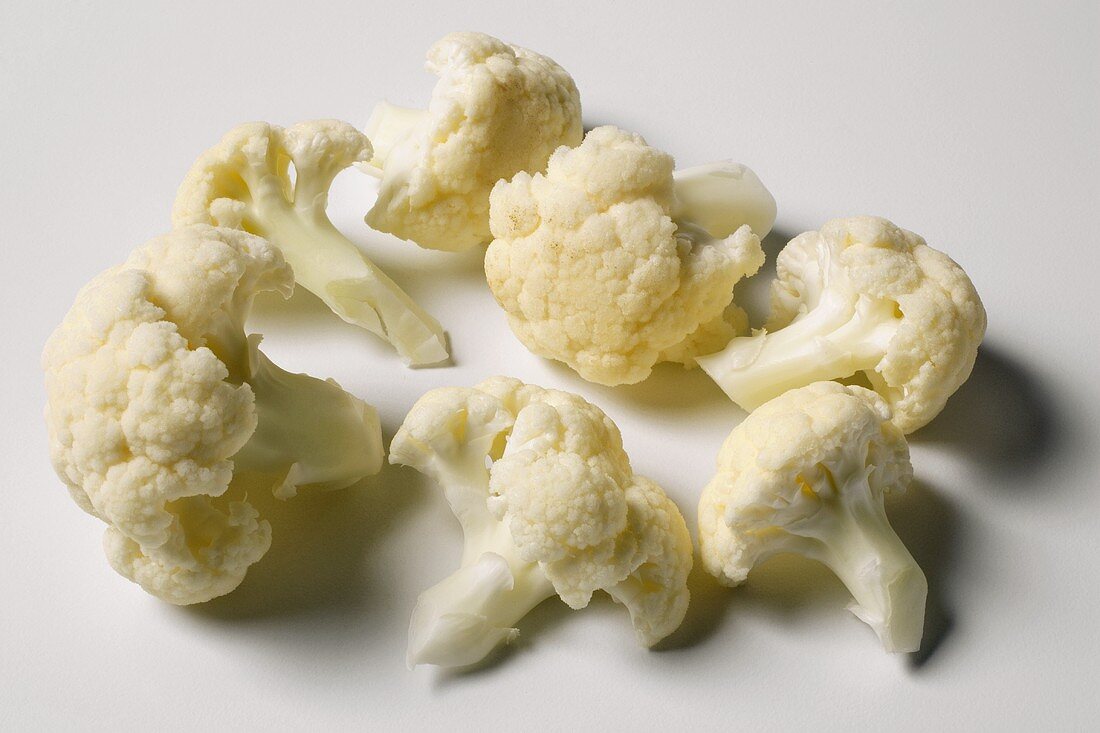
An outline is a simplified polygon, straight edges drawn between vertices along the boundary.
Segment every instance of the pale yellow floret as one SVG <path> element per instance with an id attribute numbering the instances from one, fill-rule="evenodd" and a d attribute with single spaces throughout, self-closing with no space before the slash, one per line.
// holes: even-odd
<path id="1" fill-rule="evenodd" d="M 427 69 L 440 77 L 426 111 L 403 110 L 384 103 L 377 107 L 365 130 L 377 149 L 370 166 L 381 175 L 380 194 L 366 218 L 368 225 L 431 249 L 461 251 L 489 241 L 489 192 L 498 180 L 512 177 L 519 171 L 542 171 L 550 154 L 560 145 L 577 146 L 582 136 L 579 95 L 571 77 L 552 59 L 479 33 L 462 32 L 446 35 L 428 51 Z"/>
<path id="2" fill-rule="evenodd" d="M 826 564 L 854 595 L 851 610 L 875 630 L 888 651 L 915 651 L 922 635 L 927 584 L 922 572 L 888 523 L 882 499 L 886 493 L 904 491 L 913 476 L 908 448 L 901 430 L 891 422 L 891 411 L 884 398 L 867 389 L 830 382 L 819 382 L 786 392 L 759 407 L 731 432 L 719 452 L 716 474 L 702 492 L 698 511 L 700 552 L 705 569 L 727 585 L 741 584 L 755 566 L 780 553 L 795 553 Z"/>
<path id="3" fill-rule="evenodd" d="M 281 371 L 257 351 L 258 337 L 246 338 L 243 325 L 255 293 L 267 290 L 289 295 L 294 277 L 277 248 L 243 231 L 195 225 L 155 239 L 81 289 L 69 314 L 48 340 L 43 356 L 48 401 L 46 414 L 52 462 L 77 504 L 109 525 L 103 542 L 109 561 L 117 571 L 160 598 L 176 604 L 198 603 L 233 590 L 270 546 L 271 528 L 248 502 L 234 479 L 237 468 L 266 479 L 275 493 L 290 494 L 297 485 L 337 485 L 376 471 L 382 458 L 377 418 L 370 408 L 330 383 Z M 335 451 L 350 452 L 346 440 L 321 438 L 331 449 L 315 450 L 316 437 L 285 445 L 295 428 L 280 424 L 292 420 L 309 431 L 317 422 L 301 410 L 284 416 L 270 414 L 271 406 L 283 407 L 291 390 L 305 393 L 302 400 L 324 409 L 325 419 L 347 432 L 354 456 L 335 458 Z M 274 455 L 279 444 L 287 452 Z"/>
<path id="4" fill-rule="evenodd" d="M 409 663 L 472 664 L 498 644 L 515 637 L 514 624 L 536 604 L 556 594 L 575 610 L 587 606 L 594 592 L 602 589 L 628 608 L 640 643 L 650 646 L 673 631 L 683 619 L 688 599 L 686 581 L 692 560 L 692 545 L 681 513 L 656 484 L 633 473 L 616 426 L 601 410 L 575 395 L 524 384 L 511 378 L 495 377 L 473 388 L 442 388 L 427 393 L 413 407 L 391 445 L 390 461 L 415 467 L 439 480 L 464 531 L 465 545 L 461 569 L 420 596 L 410 632 Z"/>
<path id="5" fill-rule="evenodd" d="M 513 332 L 533 353 L 566 363 L 586 379 L 609 386 L 645 380 L 658 361 L 675 361 L 692 366 L 696 356 L 720 349 L 745 324 L 742 314 L 732 303 L 734 284 L 758 270 L 764 259 L 757 235 L 746 225 L 717 240 L 687 221 L 675 222 L 670 214 L 676 203 L 671 156 L 648 146 L 641 137 L 610 127 L 593 129 L 577 149 L 560 149 L 551 157 L 546 174 L 521 173 L 493 188 L 490 224 L 495 237 L 486 254 L 485 271 L 492 293 L 504 309 Z"/>

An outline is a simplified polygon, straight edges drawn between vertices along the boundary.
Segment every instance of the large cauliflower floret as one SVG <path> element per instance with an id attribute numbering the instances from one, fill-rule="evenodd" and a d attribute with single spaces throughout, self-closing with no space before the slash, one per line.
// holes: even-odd
<path id="1" fill-rule="evenodd" d="M 390 342 L 406 362 L 415 365 L 435 364 L 447 359 L 446 339 L 438 322 L 427 313 L 335 227 L 327 216 L 328 191 L 337 174 L 355 162 L 367 161 L 372 154 L 371 142 L 351 125 L 335 120 L 318 120 L 283 128 L 265 123 L 247 123 L 232 129 L 218 144 L 201 155 L 181 184 L 173 210 L 174 225 L 209 224 L 239 228 L 266 238 L 281 249 L 298 282 L 321 299 L 344 320 L 368 330 Z"/>
<path id="2" fill-rule="evenodd" d="M 412 466 L 441 484 L 466 537 L 460 569 L 420 596 L 410 627 L 409 664 L 470 665 L 519 633 L 513 626 L 533 607 L 556 594 L 575 610 L 587 606 L 594 591 L 603 589 L 629 610 L 640 643 L 650 646 L 671 633 L 683 620 L 688 600 L 686 581 L 693 557 L 690 538 L 679 510 L 655 483 L 633 474 L 617 428 L 603 412 L 576 395 L 532 386 L 499 376 L 472 388 L 441 388 L 427 393 L 415 404 L 391 444 L 390 462 Z"/>
<path id="3" fill-rule="evenodd" d="M 719 453 L 717 474 L 704 489 L 699 506 L 699 538 L 703 564 L 709 572 L 731 586 L 743 582 L 752 568 L 777 554 L 795 553 L 824 563 L 842 580 L 854 597 L 849 610 L 873 628 L 888 651 L 916 651 L 922 635 L 927 585 L 924 575 L 888 522 L 884 507 L 885 493 L 905 490 L 912 476 L 908 447 L 900 430 L 890 422 L 891 410 L 881 397 L 865 388 L 820 382 L 787 392 L 756 409 L 730 434 Z"/>
<path id="4" fill-rule="evenodd" d="M 585 379 L 609 386 L 644 380 L 658 361 L 675 361 L 694 366 L 696 356 L 723 348 L 746 318 L 732 302 L 734 284 L 757 271 L 764 261 L 758 235 L 736 212 L 750 210 L 765 233 L 775 215 L 759 217 L 758 199 L 772 200 L 758 180 L 740 165 L 707 166 L 673 179 L 673 158 L 647 145 L 641 137 L 609 126 L 593 129 L 578 148 L 555 151 L 545 174 L 518 173 L 510 182 L 500 181 L 491 194 L 491 228 L 495 238 L 486 254 L 485 269 L 490 289 L 506 312 L 513 332 L 533 353 L 567 363 Z M 739 178 L 720 173 L 739 170 Z"/>
<path id="5" fill-rule="evenodd" d="M 970 375 L 986 325 L 986 314 L 972 283 L 963 270 L 946 255 L 928 246 L 921 237 L 874 216 L 827 221 L 820 231 L 805 233 L 792 240 L 779 255 L 772 295 L 772 314 L 766 331 L 732 340 L 722 352 L 699 358 L 700 365 L 738 405 L 750 410 L 787 390 L 820 380 L 845 378 L 862 373 L 893 409 L 895 423 L 907 434 L 923 426 L 942 410 L 947 400 Z"/>
<path id="6" fill-rule="evenodd" d="M 379 198 L 365 220 L 372 227 L 429 248 L 450 251 L 463 251 L 489 240 L 489 191 L 498 180 L 510 177 L 520 171 L 542 171 L 550 154 L 560 145 L 576 146 L 582 138 L 580 94 L 569 74 L 551 59 L 480 33 L 449 33 L 427 52 L 427 69 L 440 77 L 426 111 L 401 108 L 384 102 L 376 107 L 364 130 L 374 144 L 374 158 L 363 169 L 381 177 Z"/>
<path id="7" fill-rule="evenodd" d="M 108 523 L 104 545 L 112 567 L 153 594 L 177 605 L 201 602 L 233 590 L 270 545 L 271 528 L 245 499 L 236 479 L 246 475 L 269 484 L 279 497 L 292 496 L 299 486 L 340 487 L 379 470 L 382 456 L 379 423 L 373 409 L 329 382 L 280 370 L 258 351 L 259 336 L 246 337 L 243 328 L 254 294 L 267 289 L 289 296 L 294 278 L 279 251 L 264 240 L 240 231 L 199 226 L 173 231 L 135 251 L 125 263 L 100 275 L 82 289 L 68 315 L 48 341 L 43 357 L 48 401 L 46 413 L 52 461 L 79 506 Z"/>

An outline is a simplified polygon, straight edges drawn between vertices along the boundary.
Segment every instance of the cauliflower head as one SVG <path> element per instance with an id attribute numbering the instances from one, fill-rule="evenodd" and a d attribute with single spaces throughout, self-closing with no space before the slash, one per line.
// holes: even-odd
<path id="1" fill-rule="evenodd" d="M 904 491 L 913 476 L 908 447 L 900 429 L 890 421 L 892 412 L 884 399 L 870 390 L 831 382 L 819 382 L 787 392 L 759 407 L 732 431 L 719 452 L 716 475 L 703 491 L 699 506 L 699 536 L 703 567 L 723 582 L 733 586 L 745 580 L 751 569 L 778 553 L 794 553 L 824 563 L 842 580 L 854 597 L 850 610 L 875 630 L 888 651 L 916 651 L 922 635 L 927 584 L 924 575 L 889 524 L 884 507 L 884 494 Z"/>
<path id="2" fill-rule="evenodd" d="M 689 600 L 686 580 L 692 564 L 692 545 L 680 511 L 656 484 L 633 473 L 616 425 L 599 409 L 576 395 L 524 384 L 514 379 L 497 376 L 473 388 L 440 388 L 427 393 L 414 406 L 391 444 L 390 461 L 411 466 L 439 482 L 463 528 L 465 543 L 460 570 L 420 596 L 410 629 L 409 662 L 451 666 L 472 664 L 519 633 L 513 626 L 533 607 L 556 594 L 573 609 L 585 608 L 596 590 L 604 590 L 629 610 L 639 642 L 649 647 L 672 632 L 682 621 Z"/>
<path id="3" fill-rule="evenodd" d="M 535 354 L 564 362 L 589 381 L 607 385 L 636 383 L 646 378 L 659 361 L 677 361 L 690 366 L 698 355 L 719 350 L 746 320 L 733 301 L 734 284 L 757 271 L 765 259 L 757 236 L 747 224 L 716 235 L 693 223 L 677 198 L 672 157 L 647 145 L 640 136 L 607 126 L 591 130 L 578 148 L 555 151 L 544 174 L 518 173 L 510 182 L 500 181 L 491 193 L 491 227 L 494 238 L 486 254 L 485 269 L 490 289 L 505 311 L 514 334 Z M 681 210 L 682 220 L 673 220 L 673 209 Z"/>
<path id="4" fill-rule="evenodd" d="M 197 226 L 174 231 L 133 252 L 124 264 L 102 273 L 82 289 L 69 313 L 47 342 L 43 357 L 48 402 L 46 414 L 52 463 L 78 505 L 109 525 L 103 542 L 113 568 L 161 599 L 180 605 L 201 602 L 233 590 L 269 547 L 272 530 L 245 498 L 235 479 L 244 472 L 265 481 L 281 496 L 291 496 L 299 485 L 337 487 L 379 470 L 382 439 L 374 410 L 329 382 L 281 371 L 257 350 L 259 337 L 246 337 L 243 328 L 254 294 L 265 290 L 290 295 L 294 277 L 279 251 L 262 239 L 237 230 Z"/>
<path id="5" fill-rule="evenodd" d="M 364 130 L 374 145 L 374 158 L 363 169 L 380 177 L 379 198 L 365 218 L 369 226 L 432 249 L 461 251 L 489 241 L 489 192 L 497 181 L 523 171 L 542 171 L 550 154 L 560 145 L 576 146 L 582 139 L 580 96 L 570 75 L 550 58 L 480 33 L 462 32 L 449 34 L 437 42 L 427 53 L 427 69 L 439 77 L 427 110 L 407 110 L 383 102 L 376 107 Z"/>
<path id="6" fill-rule="evenodd" d="M 699 358 L 699 363 L 737 404 L 750 410 L 783 392 L 818 380 L 844 379 L 861 373 L 892 408 L 895 423 L 907 434 L 931 421 L 971 373 L 986 326 L 986 314 L 976 290 L 966 273 L 948 256 L 928 246 L 922 238 L 877 216 L 830 220 L 818 231 L 797 236 L 780 252 L 772 295 L 772 312 L 766 331 L 732 340 L 722 352 Z"/>
<path id="7" fill-rule="evenodd" d="M 178 227 L 194 224 L 209 224 L 242 229 L 263 237 L 279 247 L 301 285 L 321 299 L 336 315 L 389 341 L 405 362 L 417 366 L 436 364 L 449 358 L 442 327 L 333 225 L 327 215 L 328 191 L 338 173 L 354 163 L 368 160 L 372 154 L 371 142 L 350 124 L 336 120 L 314 120 L 284 128 L 261 122 L 240 124 L 197 159 L 181 185 L 173 208 L 173 224 Z"/>

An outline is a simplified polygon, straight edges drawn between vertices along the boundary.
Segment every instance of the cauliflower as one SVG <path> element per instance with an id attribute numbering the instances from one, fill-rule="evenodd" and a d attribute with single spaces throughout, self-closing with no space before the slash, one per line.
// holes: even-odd
<path id="1" fill-rule="evenodd" d="M 758 408 L 730 433 L 719 454 L 717 474 L 703 491 L 699 507 L 699 541 L 705 569 L 730 586 L 743 582 L 751 569 L 775 554 L 792 553 L 819 561 L 829 567 L 853 594 L 852 613 L 873 628 L 888 652 L 917 651 L 922 635 L 927 586 L 926 577 L 889 524 L 884 508 L 884 493 L 905 490 L 912 476 L 908 447 L 900 430 L 890 422 L 891 410 L 881 396 L 860 387 L 821 382 L 787 392 Z"/>
<path id="2" fill-rule="evenodd" d="M 555 151 L 545 175 L 521 173 L 496 185 L 490 199 L 493 240 L 486 254 L 485 269 L 490 289 L 507 314 L 513 333 L 535 354 L 565 362 L 587 380 L 610 386 L 644 380 L 658 361 L 674 361 L 693 366 L 697 355 L 720 350 L 747 322 L 741 310 L 732 304 L 734 284 L 757 271 L 765 259 L 758 239 L 770 228 L 775 212 L 774 201 L 753 173 L 741 165 L 719 164 L 689 170 L 676 179 L 672 157 L 647 145 L 642 137 L 609 126 L 592 129 L 578 148 Z"/>
<path id="3" fill-rule="evenodd" d="M 446 35 L 427 52 L 427 69 L 440 77 L 427 110 L 411 110 L 384 103 L 377 105 L 365 128 L 374 145 L 374 156 L 364 170 L 381 178 L 379 197 L 365 219 L 370 226 L 428 248 L 449 251 L 464 251 L 489 240 L 489 192 L 497 181 L 523 170 L 542 171 L 551 152 L 560 145 L 576 146 L 583 137 L 579 94 L 570 75 L 551 59 L 483 34 L 465 32 Z"/>
<path id="4" fill-rule="evenodd" d="M 629 610 L 639 642 L 649 647 L 673 631 L 684 618 L 688 601 L 686 581 L 692 562 L 692 545 L 684 520 L 675 505 L 654 482 L 633 474 L 617 428 L 603 412 L 576 395 L 530 386 L 511 378 L 495 377 L 473 388 L 443 388 L 428 392 L 415 404 L 391 444 L 390 461 L 413 467 L 440 483 L 465 535 L 461 568 L 420 596 L 411 621 L 408 664 L 466 665 L 479 661 L 495 647 L 517 637 L 516 622 L 535 606 L 556 594 L 575 610 L 586 607 L 595 590 L 603 589 Z"/>
<path id="5" fill-rule="evenodd" d="M 446 340 L 440 325 L 367 258 L 329 221 L 326 211 L 329 188 L 337 174 L 354 162 L 368 160 L 372 150 L 369 140 L 347 123 L 331 120 L 303 122 L 286 129 L 264 123 L 246 123 L 235 128 L 197 160 L 179 189 L 173 212 L 173 223 L 178 226 L 200 223 L 240 228 L 268 239 L 281 249 L 298 282 L 325 302 L 341 319 L 369 330 L 390 342 L 407 364 L 428 365 L 447 360 Z M 293 163 L 293 181 L 287 167 Z"/>
<path id="6" fill-rule="evenodd" d="M 878 217 L 857 217 L 828 221 L 819 232 L 804 233 L 790 242 L 780 253 L 772 293 L 772 313 L 767 329 L 751 336 L 733 339 L 723 351 L 697 359 L 702 367 L 737 404 L 749 411 L 787 390 L 817 381 L 846 378 L 862 373 L 892 407 L 895 423 L 907 434 L 930 422 L 943 408 L 947 400 L 970 375 L 986 325 L 986 314 L 972 283 L 963 270 L 946 255 L 927 246 L 922 238 Z"/>
<path id="7" fill-rule="evenodd" d="M 243 329 L 254 295 L 263 290 L 290 296 L 294 277 L 279 251 L 261 238 L 236 230 L 197 226 L 174 231 L 133 252 L 124 264 L 100 274 L 80 291 L 71 310 L 49 339 L 43 356 L 48 401 L 46 413 L 52 462 L 77 504 L 109 525 L 103 542 L 110 565 L 154 595 L 175 604 L 194 604 L 232 591 L 270 546 L 271 528 L 247 501 L 239 479 L 247 477 L 271 487 L 279 498 L 291 497 L 300 486 L 339 488 L 379 471 L 382 459 L 380 427 L 375 411 L 334 383 L 279 369 L 258 350 L 259 336 L 246 336 Z"/>

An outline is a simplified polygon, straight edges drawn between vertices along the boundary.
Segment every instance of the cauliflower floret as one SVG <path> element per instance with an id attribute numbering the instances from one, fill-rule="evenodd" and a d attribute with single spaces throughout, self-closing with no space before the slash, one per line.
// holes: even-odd
<path id="1" fill-rule="evenodd" d="M 819 232 L 804 233 L 790 242 L 780 253 L 772 293 L 772 314 L 766 330 L 751 336 L 733 339 L 723 351 L 699 358 L 699 364 L 740 407 L 750 410 L 787 390 L 819 380 L 848 378 L 861 372 L 893 409 L 895 423 L 907 434 L 930 422 L 943 408 L 947 400 L 970 375 L 986 325 L 986 314 L 972 283 L 963 270 L 946 255 L 928 246 L 921 237 L 878 217 L 857 217 L 828 221 Z"/>
<path id="2" fill-rule="evenodd" d="M 420 366 L 439 363 L 448 358 L 445 336 L 439 323 L 417 304 L 332 224 L 326 212 L 329 188 L 338 174 L 352 164 L 371 158 L 371 141 L 349 124 L 335 120 L 317 120 L 283 128 L 265 123 L 246 123 L 235 128 L 199 157 L 179 188 L 173 210 L 173 225 L 210 224 L 243 229 L 268 239 L 281 249 L 298 282 L 325 302 L 343 320 L 362 327 L 390 342 L 407 363 Z"/>
<path id="3" fill-rule="evenodd" d="M 254 294 L 266 289 L 289 296 L 294 278 L 278 250 L 259 238 L 240 231 L 196 226 L 157 238 L 83 288 L 67 316 L 48 341 L 43 357 L 48 401 L 46 415 L 52 461 L 77 504 L 109 525 L 104 543 L 111 566 L 155 595 L 178 605 L 201 602 L 233 590 L 270 545 L 271 528 L 247 501 L 234 476 L 249 475 L 267 481 L 278 496 L 289 497 L 301 486 L 339 487 L 377 471 L 381 464 L 381 435 L 375 411 L 332 383 L 280 370 L 258 351 L 259 337 L 246 337 L 243 328 Z"/>
<path id="4" fill-rule="evenodd" d="M 655 483 L 633 474 L 617 428 L 603 412 L 576 395 L 525 385 L 514 379 L 495 377 L 474 388 L 441 388 L 425 394 L 414 406 L 391 444 L 390 462 L 413 466 L 442 484 L 448 500 L 463 528 L 465 542 L 461 568 L 420 596 L 410 627 L 409 662 L 454 666 L 475 663 L 499 644 L 515 639 L 517 621 L 544 600 L 557 594 L 574 610 L 587 606 L 594 591 L 602 589 L 628 608 L 640 643 L 650 646 L 671 633 L 683 619 L 689 598 L 686 583 L 692 560 L 691 541 L 679 510 Z"/>
<path id="5" fill-rule="evenodd" d="M 743 582 L 752 568 L 779 553 L 794 553 L 822 562 L 836 574 L 854 596 L 849 610 L 873 628 L 888 651 L 916 651 L 922 635 L 927 585 L 925 576 L 889 524 L 883 504 L 885 493 L 904 491 L 912 477 L 908 447 L 900 430 L 890 422 L 891 409 L 879 395 L 860 387 L 820 382 L 787 392 L 758 408 L 730 433 L 719 454 L 717 474 L 702 492 L 699 508 L 699 535 L 702 560 L 707 571 L 731 586 Z"/>
<path id="6" fill-rule="evenodd" d="M 609 126 L 593 129 L 577 149 L 560 149 L 551 157 L 546 174 L 518 173 L 510 182 L 500 181 L 491 193 L 491 229 L 495 238 L 487 252 L 484 269 L 492 292 L 506 312 L 513 332 L 533 353 L 566 363 L 586 379 L 606 386 L 643 381 L 658 361 L 676 361 L 692 367 L 696 355 L 719 350 L 747 320 L 732 302 L 734 284 L 757 271 L 765 259 L 757 235 L 735 212 L 762 207 L 741 205 L 771 197 L 762 186 L 748 186 L 742 166 L 739 179 L 720 175 L 720 169 L 709 165 L 674 181 L 672 157 L 647 145 L 641 137 Z M 753 215 L 764 232 L 774 218 L 774 201 L 770 218 Z M 724 215 L 711 214 L 726 203 Z M 682 185 L 688 193 L 683 199 L 677 194 Z M 711 230 L 695 222 L 706 221 Z"/>
<path id="7" fill-rule="evenodd" d="M 374 145 L 374 158 L 363 169 L 381 177 L 379 198 L 365 220 L 372 227 L 429 248 L 450 251 L 463 251 L 489 240 L 489 192 L 497 181 L 521 171 L 542 171 L 551 152 L 560 145 L 576 146 L 582 138 L 580 98 L 571 76 L 551 59 L 480 33 L 449 33 L 427 52 L 427 69 L 440 77 L 427 110 L 409 110 L 382 103 L 376 107 L 364 130 Z"/>

